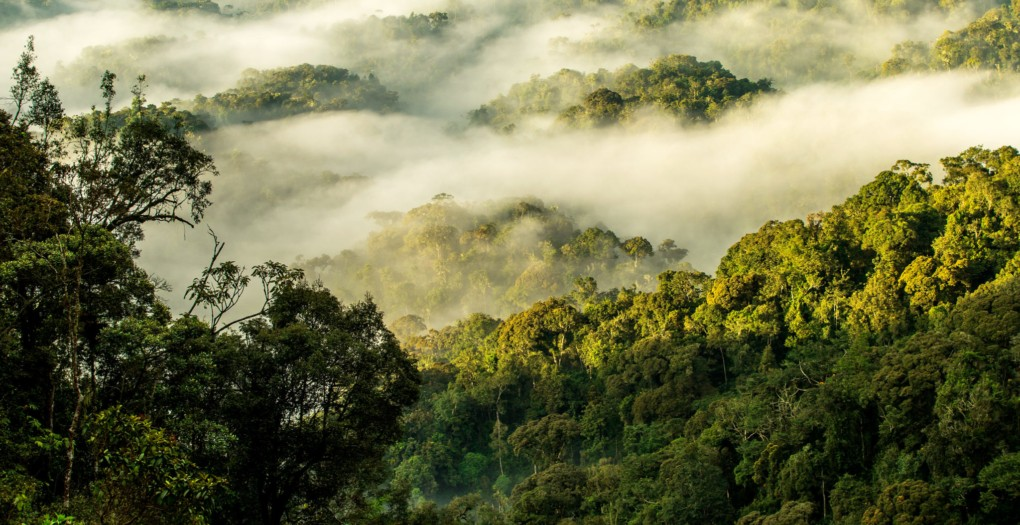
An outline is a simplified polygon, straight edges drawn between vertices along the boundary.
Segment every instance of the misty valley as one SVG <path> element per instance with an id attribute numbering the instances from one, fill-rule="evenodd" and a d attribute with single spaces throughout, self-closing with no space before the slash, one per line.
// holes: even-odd
<path id="1" fill-rule="evenodd" d="M 740 524 L 1008 524 L 1020 513 L 1020 27 L 1020 0 L 486 0 L 233 0 L 8 0 L 0 8 L 0 152 L 0 522 L 14 524 Z"/>

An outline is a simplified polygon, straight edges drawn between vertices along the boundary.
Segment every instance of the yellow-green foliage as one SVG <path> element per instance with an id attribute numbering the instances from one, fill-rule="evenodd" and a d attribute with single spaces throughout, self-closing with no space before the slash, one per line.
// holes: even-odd
<path id="1" fill-rule="evenodd" d="M 449 321 L 479 310 L 499 315 L 527 307 L 535 301 L 570 291 L 577 277 L 593 276 L 607 286 L 646 286 L 652 276 L 679 263 L 686 252 L 669 241 L 656 252 L 643 237 L 621 240 L 611 231 L 596 227 L 580 228 L 570 216 L 535 199 L 511 200 L 485 205 L 464 205 L 442 194 L 433 201 L 402 214 L 375 214 L 381 226 L 360 249 L 306 260 L 301 263 L 310 275 L 315 275 L 342 297 L 353 301 L 368 291 L 393 319 L 409 314 L 418 315 L 431 324 Z"/>
<path id="2" fill-rule="evenodd" d="M 766 78 L 756 81 L 737 78 L 716 61 L 702 62 L 688 55 L 671 55 L 658 59 L 647 68 L 628 65 L 611 72 L 603 70 L 590 74 L 565 69 L 547 78 L 534 77 L 529 82 L 515 85 L 506 93 L 470 113 L 471 123 L 491 126 L 497 129 L 510 130 L 526 117 L 540 115 L 556 116 L 567 125 L 577 127 L 599 127 L 623 121 L 641 108 L 654 108 L 674 117 L 681 123 L 712 122 L 729 108 L 749 104 L 755 97 L 774 91 Z"/>
<path id="3" fill-rule="evenodd" d="M 1015 469 L 1020 448 L 1020 304 L 1016 262 L 1020 249 L 1020 153 L 1011 147 L 994 150 L 974 148 L 942 161 L 946 178 L 937 184 L 926 165 L 900 161 L 837 207 L 804 220 L 772 221 L 737 242 L 722 260 L 714 278 L 691 272 L 663 272 L 656 292 L 598 292 L 595 283 L 580 279 L 571 295 L 542 301 L 502 322 L 480 317 L 409 339 L 408 349 L 430 357 L 423 365 L 426 382 L 395 464 L 410 462 L 433 482 L 435 493 L 494 490 L 509 497 L 509 521 L 603 523 L 606 516 L 623 523 L 799 523 L 1007 523 L 1020 508 Z M 471 454 L 472 478 L 458 477 L 453 467 Z M 478 454 L 492 459 L 480 472 Z"/>
<path id="4" fill-rule="evenodd" d="M 372 75 L 364 79 L 344 69 L 331 66 L 302 64 L 297 66 L 261 71 L 250 69 L 244 72 L 236 87 L 209 97 L 196 96 L 190 109 L 200 115 L 208 115 L 217 122 L 234 123 L 269 120 L 303 113 L 350 110 L 392 111 L 396 108 L 397 94 L 388 90 Z"/>

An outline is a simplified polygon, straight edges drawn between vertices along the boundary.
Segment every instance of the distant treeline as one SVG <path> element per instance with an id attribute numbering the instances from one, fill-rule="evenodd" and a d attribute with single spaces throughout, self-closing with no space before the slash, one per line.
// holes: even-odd
<path id="1" fill-rule="evenodd" d="M 342 298 L 355 301 L 367 292 L 393 318 L 410 315 L 430 324 L 450 321 L 472 312 L 483 311 L 501 314 L 520 310 L 538 300 L 570 291 L 577 280 L 594 277 L 611 286 L 646 288 L 654 284 L 652 276 L 678 265 L 687 252 L 668 238 L 656 246 L 641 236 L 622 239 L 606 227 L 579 228 L 574 219 L 556 207 L 549 207 L 537 199 L 512 200 L 484 205 L 463 205 L 444 193 L 429 203 L 404 213 L 374 213 L 381 229 L 371 234 L 363 247 L 336 255 L 316 257 L 298 263 L 308 274 L 319 279 Z"/>
<path id="2" fill-rule="evenodd" d="M 1008 4 L 992 8 L 977 20 L 958 31 L 947 31 L 932 43 L 910 41 L 899 44 L 894 48 L 892 57 L 882 65 L 882 75 L 934 70 L 979 69 L 1015 73 L 1020 71 L 1020 2 Z"/>
<path id="3" fill-rule="evenodd" d="M 647 69 L 629 65 L 612 72 L 603 69 L 589 75 L 566 69 L 546 78 L 532 78 L 529 82 L 513 85 L 506 95 L 502 95 L 470 113 L 470 121 L 477 125 L 486 125 L 507 131 L 512 130 L 522 119 L 535 115 L 552 115 L 571 127 L 599 127 L 625 121 L 642 108 L 656 108 L 676 117 L 678 121 L 688 123 L 713 121 L 729 108 L 749 105 L 758 95 L 773 92 L 771 82 L 766 79 L 755 81 L 737 78 L 718 62 L 700 62 L 694 57 L 683 55 L 671 55 L 655 61 Z"/>
<path id="4" fill-rule="evenodd" d="M 303 113 L 350 110 L 366 110 L 386 112 L 396 109 L 398 94 L 387 90 L 371 73 L 364 79 L 344 69 L 331 66 L 302 64 L 298 66 L 262 71 L 246 70 L 236 87 L 209 97 L 197 96 L 187 107 L 201 117 L 220 124 L 233 124 L 276 119 Z"/>

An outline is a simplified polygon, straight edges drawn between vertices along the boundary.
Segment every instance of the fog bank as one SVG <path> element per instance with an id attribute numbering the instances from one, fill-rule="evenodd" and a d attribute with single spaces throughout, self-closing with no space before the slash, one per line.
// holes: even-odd
<path id="1" fill-rule="evenodd" d="M 508 0 L 481 5 L 451 1 L 408 0 L 379 4 L 360 0 L 324 2 L 266 17 L 225 17 L 206 14 L 153 12 L 137 1 L 68 1 L 69 13 L 2 26 L 0 69 L 11 70 L 28 35 L 35 35 L 39 69 L 55 82 L 71 112 L 99 103 L 98 82 L 104 68 L 120 75 L 118 103 L 126 103 L 131 77 L 146 74 L 150 102 L 212 94 L 231 87 L 246 68 L 266 69 L 306 63 L 342 66 L 361 76 L 372 73 L 401 96 L 401 112 L 388 115 L 349 112 L 312 115 L 221 129 L 197 137 L 197 145 L 214 156 L 222 174 L 214 182 L 213 203 L 202 226 L 194 230 L 164 225 L 148 227 L 140 263 L 175 287 L 166 299 L 179 308 L 184 289 L 206 262 L 212 245 L 204 229 L 209 226 L 229 245 L 223 256 L 248 266 L 270 259 L 288 262 L 358 247 L 375 225 L 365 216 L 374 211 L 409 210 L 444 192 L 465 203 L 528 195 L 570 210 L 580 225 L 604 224 L 622 237 L 671 238 L 689 251 L 688 262 L 710 273 L 728 246 L 769 219 L 798 218 L 838 203 L 898 159 L 932 163 L 976 144 L 992 148 L 1016 142 L 1020 128 L 1020 96 L 1015 88 L 993 96 L 982 74 L 948 73 L 875 80 L 873 73 L 895 43 L 908 39 L 930 41 L 943 31 L 964 26 L 976 11 L 935 12 L 908 19 L 878 16 L 846 3 L 830 10 L 808 12 L 752 7 L 662 29 L 638 31 L 628 19 L 626 7 L 595 7 L 556 12 Z M 669 53 L 692 54 L 703 60 L 719 60 L 739 77 L 770 77 L 783 92 L 707 127 L 682 128 L 652 116 L 623 128 L 571 133 L 546 126 L 507 136 L 463 127 L 466 113 L 534 75 L 545 76 L 565 67 L 589 73 L 632 63 L 642 66 Z M 449 21 L 423 34 L 393 36 L 407 14 L 448 11 Z"/>

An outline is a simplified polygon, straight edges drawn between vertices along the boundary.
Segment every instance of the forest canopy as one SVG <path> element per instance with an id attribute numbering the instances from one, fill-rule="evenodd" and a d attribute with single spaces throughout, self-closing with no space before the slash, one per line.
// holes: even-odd
<path id="1" fill-rule="evenodd" d="M 750 105 L 756 97 L 774 91 L 769 80 L 738 79 L 718 62 L 700 62 L 692 56 L 672 55 L 655 60 L 647 69 L 629 65 L 612 72 L 603 70 L 590 74 L 565 69 L 547 78 L 532 78 L 529 82 L 514 85 L 507 93 L 472 111 L 469 117 L 472 124 L 492 126 L 497 129 L 511 131 L 522 119 L 535 115 L 554 115 L 567 125 L 581 128 L 606 126 L 627 120 L 643 108 L 653 108 L 664 112 L 684 123 L 711 122 L 720 117 L 727 109 Z"/>
<path id="2" fill-rule="evenodd" d="M 515 312 L 541 299 L 570 292 L 578 280 L 595 279 L 610 286 L 647 288 L 656 274 L 679 265 L 687 252 L 670 239 L 661 240 L 656 251 L 650 241 L 640 236 L 623 239 L 607 228 L 592 226 L 582 229 L 566 212 L 533 198 L 483 204 L 461 204 L 452 196 L 440 193 L 431 202 L 403 213 L 373 213 L 380 226 L 359 249 L 303 260 L 299 264 L 308 274 L 316 277 L 342 297 L 352 301 L 367 292 L 394 318 L 412 314 L 435 326 L 481 310 L 497 314 Z"/>
<path id="3" fill-rule="evenodd" d="M 414 520 L 437 520 L 461 505 L 493 522 L 603 523 L 607 516 L 622 522 L 723 523 L 895 523 L 908 517 L 934 523 L 1003 523 L 1020 502 L 1008 485 L 1017 452 L 1018 354 L 1018 211 L 1020 154 L 1011 146 L 993 150 L 974 148 L 943 160 L 945 182 L 934 184 L 928 166 L 901 161 L 839 205 L 803 220 L 771 221 L 732 246 L 713 277 L 689 271 L 664 271 L 654 292 L 594 290 L 548 299 L 502 321 L 478 315 L 406 340 L 425 365 L 422 398 L 413 410 L 393 468 L 424 482 L 412 496 Z M 425 503 L 450 492 L 463 495 L 444 508 Z"/>
<path id="4" fill-rule="evenodd" d="M 10 50 L 23 43 L 0 107 L 0 522 L 27 525 L 161 523 L 543 524 L 688 523 L 786 524 L 1014 523 L 1020 509 L 1020 158 L 1017 121 L 1016 2 L 537 0 L 426 3 L 319 0 L 157 1 L 21 0 L 0 6 L 0 38 Z"/>
<path id="5" fill-rule="evenodd" d="M 262 71 L 250 69 L 245 71 L 235 87 L 209 97 L 199 95 L 189 103 L 180 103 L 202 119 L 222 125 L 244 123 L 282 118 L 308 112 L 368 110 L 380 112 L 396 110 L 398 95 L 381 85 L 373 74 L 364 79 L 344 69 L 331 66 L 302 64 L 298 66 Z"/>

